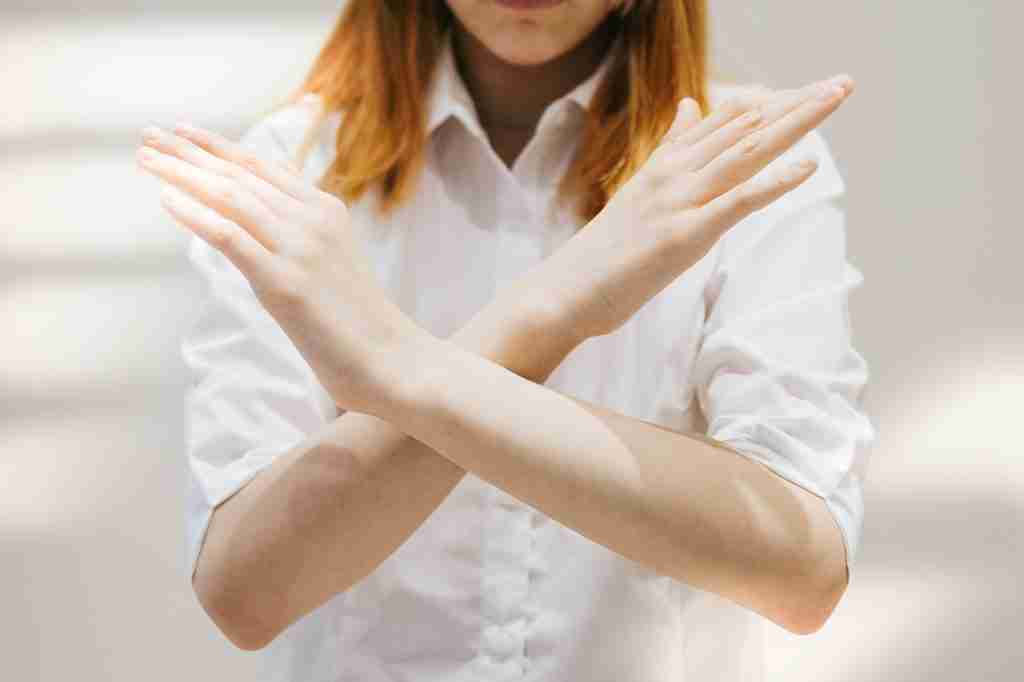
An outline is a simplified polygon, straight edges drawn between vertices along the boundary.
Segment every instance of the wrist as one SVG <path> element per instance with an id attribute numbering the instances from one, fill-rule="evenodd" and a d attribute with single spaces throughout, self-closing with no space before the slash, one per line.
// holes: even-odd
<path id="1" fill-rule="evenodd" d="M 523 349 L 528 350 L 535 347 L 540 349 L 539 355 L 549 354 L 557 357 L 557 365 L 574 349 L 590 337 L 574 310 L 560 300 L 545 288 L 525 287 L 517 295 L 524 312 L 521 327 L 523 331 Z"/>
<path id="2" fill-rule="evenodd" d="M 564 310 L 538 290 L 529 291 L 525 286 L 514 285 L 509 287 L 482 309 L 465 325 L 448 339 L 454 344 L 501 365 L 507 369 L 536 383 L 543 383 L 549 375 L 582 340 L 568 322 Z"/>
<path id="3" fill-rule="evenodd" d="M 452 364 L 450 360 L 451 349 L 449 342 L 438 338 L 421 329 L 417 333 L 405 334 L 394 343 L 379 349 L 374 395 L 362 411 L 398 425 L 401 418 L 425 407 L 423 397 L 431 395 L 431 386 L 441 385 Z"/>

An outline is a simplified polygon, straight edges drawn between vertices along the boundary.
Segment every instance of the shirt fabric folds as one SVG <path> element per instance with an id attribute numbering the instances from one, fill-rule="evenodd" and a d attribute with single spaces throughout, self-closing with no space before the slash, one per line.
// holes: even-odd
<path id="1" fill-rule="evenodd" d="M 671 579 L 613 552 L 468 472 L 446 499 L 397 551 L 365 578 L 292 625 L 261 651 L 261 682 L 496 682 L 500 680 L 619 682 L 748 682 L 762 679 L 762 617 L 726 599 Z M 869 368 L 853 344 L 847 298 L 864 277 L 847 259 L 845 214 L 837 202 L 846 189 L 822 133 L 812 131 L 771 164 L 771 168 L 809 155 L 818 158 L 820 168 L 801 186 L 732 227 L 703 258 L 647 303 L 617 332 L 585 341 L 550 376 L 545 386 L 634 417 L 711 436 L 822 498 L 842 533 L 853 581 L 864 513 L 861 490 L 864 468 L 877 431 L 860 403 Z M 413 200 L 385 219 L 374 216 L 375 189 L 350 206 L 353 222 L 383 288 L 412 319 L 438 337 L 447 338 L 488 302 L 504 284 L 547 256 L 581 226 L 578 217 L 554 207 L 555 182 L 571 160 L 589 101 L 609 63 L 545 110 L 533 137 L 509 169 L 490 147 L 448 42 L 429 93 L 428 158 Z M 222 254 L 192 235 L 187 257 L 204 284 L 196 316 L 182 338 L 181 353 L 190 374 L 186 405 L 185 570 L 191 580 L 213 510 L 284 453 L 339 414 L 334 403 L 283 331 L 257 301 L 247 281 Z M 301 102 L 263 117 L 246 131 L 240 142 L 268 159 L 291 159 L 310 124 L 318 99 L 308 94 Z M 312 183 L 328 167 L 334 152 L 333 135 L 343 118 L 335 111 L 320 131 L 303 173 Z M 743 86 L 712 83 L 711 102 L 715 108 Z"/>

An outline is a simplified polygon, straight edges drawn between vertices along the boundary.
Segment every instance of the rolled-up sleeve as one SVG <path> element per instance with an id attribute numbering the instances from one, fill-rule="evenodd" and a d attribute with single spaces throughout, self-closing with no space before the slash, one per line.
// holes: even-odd
<path id="1" fill-rule="evenodd" d="M 191 581 L 214 509 L 234 494 L 262 470 L 337 414 L 332 401 L 307 363 L 278 324 L 260 304 L 248 282 L 229 259 L 194 234 L 187 245 L 188 260 L 201 281 L 195 313 L 181 339 L 181 353 L 188 375 L 184 400 L 186 437 L 185 566 L 187 579 Z M 238 142 L 268 159 L 282 160 L 286 157 L 266 118 L 249 128 Z"/>
<path id="2" fill-rule="evenodd" d="M 861 489 L 865 459 L 878 434 L 861 401 L 869 376 L 867 361 L 853 346 L 847 297 L 865 278 L 847 259 L 845 214 L 836 201 L 846 190 L 823 136 L 814 130 L 775 161 L 776 165 L 812 155 L 820 162 L 816 173 L 786 196 L 737 224 L 717 243 L 718 255 L 705 291 L 707 314 L 692 373 L 695 392 L 707 421 L 707 434 L 823 499 L 842 534 L 851 581 L 859 546 L 864 513 Z"/>

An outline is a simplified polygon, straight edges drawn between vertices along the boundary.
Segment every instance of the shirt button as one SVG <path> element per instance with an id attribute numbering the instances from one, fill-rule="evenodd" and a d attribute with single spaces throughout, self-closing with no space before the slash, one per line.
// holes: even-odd
<path id="1" fill-rule="evenodd" d="M 486 653 L 482 653 L 477 659 L 477 664 L 481 669 L 481 674 L 486 676 L 486 679 L 503 680 L 514 680 L 522 676 L 524 672 L 523 658 L 508 658 L 500 660 Z"/>
<path id="2" fill-rule="evenodd" d="M 486 651 L 491 655 L 499 659 L 504 659 L 516 655 L 521 655 L 523 650 L 524 638 L 521 633 L 504 626 L 491 624 L 484 629 L 484 642 Z"/>
<path id="3" fill-rule="evenodd" d="M 526 558 L 526 565 L 529 571 L 536 575 L 541 574 L 545 574 L 549 572 L 550 568 L 548 560 L 539 550 L 533 548 Z"/>

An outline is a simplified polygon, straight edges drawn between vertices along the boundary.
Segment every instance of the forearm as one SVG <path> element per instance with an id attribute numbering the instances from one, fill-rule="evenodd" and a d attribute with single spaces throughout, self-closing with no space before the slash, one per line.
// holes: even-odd
<path id="1" fill-rule="evenodd" d="M 344 413 L 272 463 L 213 513 L 195 579 L 196 590 L 211 617 L 240 647 L 260 648 L 282 629 L 367 575 L 394 551 L 430 516 L 464 475 L 466 471 L 391 424 L 375 416 L 352 411 Z M 578 343 L 557 326 L 527 319 L 522 301 L 507 302 L 496 298 L 449 339 L 451 343 L 541 384 Z"/>
<path id="2" fill-rule="evenodd" d="M 415 380 L 373 407 L 376 413 L 461 468 L 502 489 L 594 541 L 657 572 L 720 595 L 757 612 L 792 631 L 812 631 L 822 624 L 845 588 L 845 566 L 841 536 L 822 499 L 779 476 L 757 462 L 703 436 L 676 432 L 562 395 L 441 339 L 412 343 L 400 357 Z"/>

